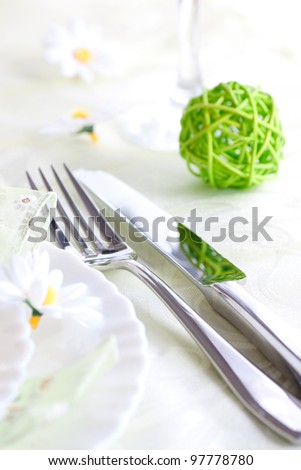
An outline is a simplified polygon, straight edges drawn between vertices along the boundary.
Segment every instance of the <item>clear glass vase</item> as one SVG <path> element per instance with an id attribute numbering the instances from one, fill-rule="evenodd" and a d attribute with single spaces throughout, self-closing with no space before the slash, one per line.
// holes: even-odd
<path id="1" fill-rule="evenodd" d="M 173 151 L 178 149 L 178 142 L 180 130 L 180 121 L 183 110 L 190 98 L 201 93 L 202 89 L 202 85 L 199 62 L 200 12 L 200 0 L 178 0 L 178 37 L 179 47 L 178 62 L 177 81 L 170 95 L 166 100 L 158 101 L 148 105 L 134 107 L 123 116 L 121 125 L 123 134 L 128 140 L 135 144 L 145 148 L 161 151 Z"/>

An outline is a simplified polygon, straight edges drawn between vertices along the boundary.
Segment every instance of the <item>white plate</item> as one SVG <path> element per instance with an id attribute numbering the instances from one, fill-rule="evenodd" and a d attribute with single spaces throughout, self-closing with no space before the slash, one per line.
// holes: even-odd
<path id="1" fill-rule="evenodd" d="M 85 325 L 77 324 L 75 328 L 64 329 L 65 336 L 61 353 L 61 371 L 56 373 L 57 367 L 47 364 L 44 376 L 51 381 L 53 372 L 56 384 L 43 395 L 45 380 L 31 379 L 21 394 L 21 398 L 12 405 L 6 417 L 0 424 L 0 449 L 88 449 L 108 447 L 119 436 L 136 407 L 142 391 L 146 369 L 147 348 L 144 328 L 135 315 L 134 309 L 129 300 L 119 293 L 116 287 L 104 277 L 102 273 L 86 266 L 82 261 L 69 252 L 64 252 L 47 243 L 43 245 L 50 254 L 51 268 L 61 269 L 64 274 L 64 284 L 84 282 L 88 285 L 89 295 L 101 297 L 100 311 L 103 316 L 100 329 L 98 322 Z M 119 357 L 118 362 L 103 377 L 103 371 L 98 373 L 102 367 L 97 358 L 97 345 L 110 336 L 116 339 Z M 84 394 L 74 402 L 70 390 L 74 379 L 81 386 L 84 381 Z M 55 391 L 60 388 L 62 395 L 70 392 L 68 404 L 56 401 Z M 105 349 L 105 354 L 111 354 L 114 349 L 114 340 L 109 340 L 100 348 Z M 94 366 L 93 376 L 87 378 L 83 375 Z M 49 341 L 48 356 L 55 355 L 56 346 L 51 353 L 51 341 Z M 40 355 L 47 355 L 47 347 Z M 89 358 L 83 359 L 80 363 L 81 355 Z M 89 356 L 85 355 L 93 348 Z M 52 410 L 48 415 L 46 409 Z M 43 398 L 47 395 L 47 401 Z"/>

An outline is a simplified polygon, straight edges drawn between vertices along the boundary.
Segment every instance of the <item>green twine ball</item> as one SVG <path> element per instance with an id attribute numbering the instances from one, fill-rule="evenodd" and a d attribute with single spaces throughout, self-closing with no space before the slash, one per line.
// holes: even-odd
<path id="1" fill-rule="evenodd" d="M 277 174 L 285 140 L 282 133 L 282 129 L 277 110 L 272 97 L 257 88 L 242 85 L 236 82 L 221 83 L 211 90 L 204 92 L 201 96 L 191 99 L 184 111 L 181 121 L 180 146 L 180 154 L 185 158 L 190 171 L 214 187 L 223 188 L 231 187 L 238 188 L 249 188 L 273 177 Z"/>

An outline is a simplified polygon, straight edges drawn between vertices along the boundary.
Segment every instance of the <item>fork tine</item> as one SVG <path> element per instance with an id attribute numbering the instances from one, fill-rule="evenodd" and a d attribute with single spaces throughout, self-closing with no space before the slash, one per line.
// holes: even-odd
<path id="1" fill-rule="evenodd" d="M 31 177 L 28 171 L 26 171 L 26 175 L 29 182 L 30 186 L 33 190 L 38 190 L 38 188 Z"/>
<path id="2" fill-rule="evenodd" d="M 89 224 L 86 221 L 83 215 L 80 210 L 75 203 L 65 185 L 61 179 L 55 168 L 51 164 L 51 168 L 56 179 L 58 184 L 60 187 L 65 197 L 73 211 L 79 219 L 80 222 L 83 228 L 98 251 L 102 252 L 106 250 L 106 248 L 102 242 L 95 235 Z"/>
<path id="3" fill-rule="evenodd" d="M 77 228 L 72 222 L 70 218 L 59 200 L 57 200 L 57 206 L 58 210 L 63 218 L 65 218 L 69 223 L 72 230 L 73 237 L 81 251 L 86 255 L 88 256 L 93 255 L 95 255 L 95 252 L 89 247 L 85 241 L 81 236 Z M 53 191 L 53 190 L 50 184 L 41 169 L 39 167 L 39 172 L 44 183 L 46 187 L 49 191 Z"/>
<path id="4" fill-rule="evenodd" d="M 50 224 L 50 229 L 58 245 L 63 249 L 70 248 L 71 246 L 65 235 L 57 223 L 54 218 L 52 218 Z M 36 185 L 30 175 L 28 171 L 26 171 L 26 175 L 29 182 L 31 188 L 35 190 L 39 190 L 38 189 Z"/>
<path id="5" fill-rule="evenodd" d="M 87 193 L 73 175 L 71 171 L 64 162 L 64 167 L 74 186 L 80 196 L 82 200 L 89 212 L 91 216 L 95 217 L 95 219 L 103 236 L 111 243 L 114 248 L 118 249 L 123 248 L 126 246 L 122 240 L 115 232 L 109 224 L 106 219 L 102 213 L 94 203 Z"/>

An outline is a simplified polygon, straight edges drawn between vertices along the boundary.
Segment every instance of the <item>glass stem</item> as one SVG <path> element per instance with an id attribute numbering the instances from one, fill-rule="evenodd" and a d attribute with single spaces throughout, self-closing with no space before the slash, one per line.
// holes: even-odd
<path id="1" fill-rule="evenodd" d="M 178 31 L 179 51 L 177 81 L 177 85 L 171 97 L 172 101 L 180 105 L 184 106 L 190 98 L 199 94 L 202 88 L 199 59 L 200 15 L 199 16 L 200 4 L 200 0 L 178 0 Z"/>

